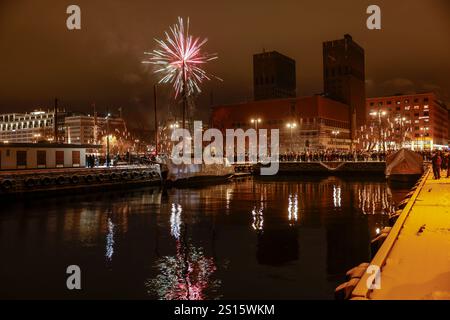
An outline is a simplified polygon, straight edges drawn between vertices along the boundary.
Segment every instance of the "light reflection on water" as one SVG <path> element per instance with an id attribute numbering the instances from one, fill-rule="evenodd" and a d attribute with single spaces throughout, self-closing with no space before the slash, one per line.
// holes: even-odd
<path id="1" fill-rule="evenodd" d="M 0 297 L 150 298 L 154 299 L 281 298 L 295 299 L 310 298 L 331 298 L 335 287 L 348 269 L 370 258 L 370 239 L 387 223 L 388 215 L 408 190 L 391 190 L 384 181 L 360 182 L 331 177 L 324 178 L 261 180 L 250 179 L 223 185 L 192 189 L 173 189 L 163 192 L 157 188 L 60 198 L 38 199 L 26 203 L 18 202 L 10 205 L 0 217 L 0 251 L 3 251 Z M 65 289 L 64 268 L 70 264 L 79 264 L 85 277 L 83 292 L 76 294 Z M 37 279 L 31 288 L 26 279 L 20 279 L 19 274 L 28 274 L 27 278 Z"/>

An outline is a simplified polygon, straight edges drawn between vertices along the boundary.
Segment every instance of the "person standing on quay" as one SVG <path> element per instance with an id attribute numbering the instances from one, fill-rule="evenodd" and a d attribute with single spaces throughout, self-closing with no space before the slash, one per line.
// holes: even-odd
<path id="1" fill-rule="evenodd" d="M 449 149 L 446 155 L 447 165 L 447 173 L 446 177 L 449 178 L 450 178 L 450 149 Z"/>
<path id="2" fill-rule="evenodd" d="M 440 155 L 439 151 L 437 151 L 432 158 L 432 165 L 434 177 L 436 179 L 440 179 L 440 172 L 442 160 L 440 156 Z"/>
<path id="3" fill-rule="evenodd" d="M 448 153 L 443 151 L 441 154 L 441 160 L 442 162 L 441 167 L 441 171 L 442 169 L 444 176 L 447 171 L 449 163 L 448 160 Z M 442 175 L 442 172 L 441 173 Z"/>

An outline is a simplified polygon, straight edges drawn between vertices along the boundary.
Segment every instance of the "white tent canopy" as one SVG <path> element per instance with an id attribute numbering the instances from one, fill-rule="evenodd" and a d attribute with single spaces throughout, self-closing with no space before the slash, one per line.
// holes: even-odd
<path id="1" fill-rule="evenodd" d="M 419 175 L 423 173 L 423 160 L 421 156 L 415 152 L 407 149 L 402 149 L 388 156 L 386 160 L 386 176 L 399 175 Z"/>

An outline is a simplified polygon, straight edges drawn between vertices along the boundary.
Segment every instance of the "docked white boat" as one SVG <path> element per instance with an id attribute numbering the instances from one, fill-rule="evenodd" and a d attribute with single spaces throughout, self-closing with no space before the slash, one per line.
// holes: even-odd
<path id="1" fill-rule="evenodd" d="M 234 168 L 225 157 L 222 164 L 183 164 L 177 165 L 170 161 L 166 163 L 168 170 L 166 182 L 169 184 L 180 186 L 184 185 L 189 186 L 208 183 L 217 183 L 226 181 L 234 175 Z"/>

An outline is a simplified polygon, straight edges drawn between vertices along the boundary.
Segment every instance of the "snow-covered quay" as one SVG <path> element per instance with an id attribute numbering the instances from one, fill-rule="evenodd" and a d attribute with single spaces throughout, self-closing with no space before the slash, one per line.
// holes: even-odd
<path id="1" fill-rule="evenodd" d="M 380 289 L 367 289 L 367 281 L 371 275 L 366 274 L 359 282 L 352 294 L 353 299 L 450 299 L 450 178 L 434 179 L 432 173 L 428 172 L 416 190 L 397 221 L 386 240 L 372 261 L 372 265 L 381 267 L 381 274 Z"/>

